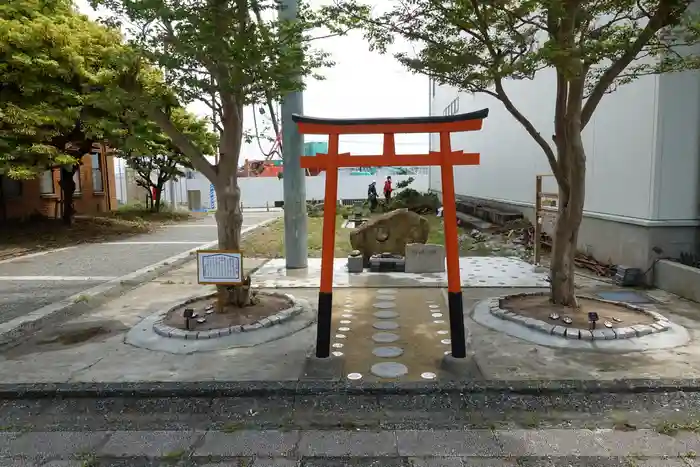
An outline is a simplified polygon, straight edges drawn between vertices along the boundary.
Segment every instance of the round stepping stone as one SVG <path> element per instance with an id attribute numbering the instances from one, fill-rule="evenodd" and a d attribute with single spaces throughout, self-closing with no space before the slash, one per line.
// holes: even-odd
<path id="1" fill-rule="evenodd" d="M 353 316 L 353 315 L 349 313 L 348 313 L 341 314 L 341 317 L 346 318 L 352 318 Z"/>
<path id="2" fill-rule="evenodd" d="M 443 339 L 442 338 L 441 343 L 446 345 L 451 344 L 451 339 Z"/>
<path id="3" fill-rule="evenodd" d="M 443 316 L 442 313 L 432 313 L 432 317 L 435 318 L 441 318 Z"/>
<path id="4" fill-rule="evenodd" d="M 338 351 L 334 351 L 333 353 L 332 351 L 332 355 L 336 357 L 340 357 L 343 356 L 343 353 Z"/>
<path id="5" fill-rule="evenodd" d="M 346 335 L 342 334 L 337 334 L 336 333 L 335 338 L 340 339 L 345 339 L 346 337 Z"/>
<path id="6" fill-rule="evenodd" d="M 387 346 L 382 347 L 378 347 L 374 348 L 372 352 L 374 356 L 385 358 L 394 358 L 399 356 L 403 354 L 403 349 L 399 347 Z"/>
<path id="7" fill-rule="evenodd" d="M 351 320 L 340 320 L 339 323 L 341 324 L 348 325 L 346 324 L 351 324 Z"/>
<path id="8" fill-rule="evenodd" d="M 378 321 L 373 324 L 373 328 L 380 330 L 394 330 L 399 328 L 399 324 L 394 321 L 382 320 L 384 321 Z"/>
<path id="9" fill-rule="evenodd" d="M 348 327 L 340 327 L 339 326 L 338 331 L 342 332 L 346 332 L 350 331 L 350 328 Z"/>
<path id="10" fill-rule="evenodd" d="M 443 324 L 446 322 L 443 320 L 434 320 L 433 323 L 436 324 Z"/>
<path id="11" fill-rule="evenodd" d="M 347 375 L 347 378 L 351 380 L 358 380 L 362 378 L 362 375 L 359 373 L 351 373 Z"/>
<path id="12" fill-rule="evenodd" d="M 374 312 L 373 316 L 380 319 L 389 319 L 398 317 L 399 315 L 398 313 L 392 310 L 380 310 L 382 311 Z"/>
<path id="13" fill-rule="evenodd" d="M 439 305 L 432 304 L 428 306 L 430 307 L 428 308 L 433 309 L 438 309 L 440 308 Z"/>
<path id="14" fill-rule="evenodd" d="M 379 333 L 375 333 L 372 337 L 372 341 L 380 343 L 388 343 L 398 341 L 400 336 L 394 333 L 384 332 Z"/>
<path id="15" fill-rule="evenodd" d="M 431 372 L 425 372 L 421 374 L 421 378 L 428 380 L 431 380 L 436 379 L 437 375 L 435 373 Z"/>
<path id="16" fill-rule="evenodd" d="M 377 300 L 384 301 L 394 301 L 396 297 L 392 295 L 377 295 L 376 298 Z"/>
<path id="17" fill-rule="evenodd" d="M 441 330 L 437 331 L 437 334 L 441 335 L 445 335 L 449 333 L 449 331 L 445 330 Z"/>
<path id="18" fill-rule="evenodd" d="M 332 346 L 334 348 L 341 348 L 345 345 L 341 343 L 333 343 Z"/>
<path id="19" fill-rule="evenodd" d="M 375 292 L 378 294 L 396 294 L 398 290 L 394 289 L 379 289 Z"/>
<path id="20" fill-rule="evenodd" d="M 408 368 L 404 365 L 399 363 L 393 362 L 383 362 L 372 365 L 371 369 L 371 373 L 378 377 L 387 378 L 395 378 L 407 374 Z"/>
<path id="21" fill-rule="evenodd" d="M 395 306 L 394 302 L 376 302 L 378 303 L 374 303 L 374 307 L 380 309 L 388 309 L 395 308 Z"/>

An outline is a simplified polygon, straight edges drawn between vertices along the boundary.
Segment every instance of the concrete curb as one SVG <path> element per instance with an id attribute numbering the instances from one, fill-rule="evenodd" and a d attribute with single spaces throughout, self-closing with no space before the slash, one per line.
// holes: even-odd
<path id="1" fill-rule="evenodd" d="M 362 383 L 347 381 L 262 381 L 212 382 L 122 383 L 52 383 L 0 384 L 0 399 L 103 398 L 174 398 L 207 397 L 331 396 L 336 395 L 352 396 L 413 395 L 441 395 L 484 394 L 501 396 L 537 396 L 569 394 L 573 395 L 600 394 L 631 394 L 692 393 L 700 392 L 700 379 L 672 380 L 668 379 L 629 379 L 625 380 L 498 380 L 479 382 L 458 382 L 452 381 L 396 383 Z"/>
<path id="2" fill-rule="evenodd" d="M 307 465 L 306 460 L 314 459 L 313 465 L 353 466 L 368 465 L 409 465 L 401 457 L 432 458 L 437 462 L 423 465 L 516 465 L 510 463 L 479 462 L 479 459 L 527 458 L 536 462 L 518 465 L 568 465 L 605 466 L 642 465 L 624 462 L 623 457 L 668 458 L 667 462 L 648 464 L 657 466 L 690 465 L 672 463 L 671 459 L 681 459 L 700 446 L 700 437 L 695 433 L 686 433 L 678 439 L 647 429 L 633 434 L 612 430 L 571 429 L 567 430 L 504 430 L 474 429 L 442 431 L 393 429 L 387 430 L 278 430 L 194 431 L 75 431 L 8 433 L 3 438 L 3 454 L 9 458 L 58 457 L 76 460 L 90 451 L 94 460 L 122 461 L 115 465 L 196 465 L 221 466 L 246 465 L 289 466 Z M 385 462 L 391 458 L 400 462 Z M 273 456 L 282 462 L 271 461 Z"/>
<path id="3" fill-rule="evenodd" d="M 241 330 L 210 338 L 200 335 L 205 331 L 195 332 L 187 337 L 182 330 L 171 328 L 183 334 L 179 336 L 164 337 L 153 329 L 155 324 L 162 320 L 167 311 L 156 312 L 145 318 L 127 332 L 123 342 L 128 346 L 183 356 L 201 352 L 247 348 L 270 343 L 285 338 L 311 326 L 315 322 L 316 316 L 314 308 L 307 300 L 294 298 L 295 307 L 289 310 L 295 310 L 288 319 L 275 325 L 261 326 L 252 330 Z"/>
<path id="4" fill-rule="evenodd" d="M 195 260 L 194 252 L 200 249 L 209 248 L 218 244 L 217 240 L 196 247 L 126 275 L 117 278 L 38 309 L 0 325 L 0 346 L 8 346 L 24 338 L 36 330 L 61 320 L 70 315 L 78 315 L 86 312 L 122 294 L 156 278 L 191 261 Z M 273 222 L 278 218 L 272 218 L 246 228 L 241 231 L 242 236 Z"/>

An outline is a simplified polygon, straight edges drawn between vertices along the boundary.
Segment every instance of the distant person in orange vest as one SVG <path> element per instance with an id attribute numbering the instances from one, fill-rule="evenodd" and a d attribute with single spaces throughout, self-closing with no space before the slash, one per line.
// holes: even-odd
<path id="1" fill-rule="evenodd" d="M 388 175 L 384 184 L 384 188 L 383 190 L 385 198 L 387 203 L 391 200 L 391 195 L 393 191 L 391 177 L 389 176 Z"/>

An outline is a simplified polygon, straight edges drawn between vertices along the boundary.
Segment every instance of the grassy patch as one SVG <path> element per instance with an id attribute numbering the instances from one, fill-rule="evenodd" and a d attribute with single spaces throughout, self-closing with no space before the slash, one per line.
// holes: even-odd
<path id="1" fill-rule="evenodd" d="M 127 205 L 121 206 L 115 211 L 108 214 L 111 217 L 125 220 L 149 222 L 161 223 L 168 222 L 180 222 L 188 220 L 194 216 L 188 211 L 175 211 L 164 205 L 159 212 L 155 212 L 142 206 L 138 205 Z"/>
<path id="2" fill-rule="evenodd" d="M 257 230 L 243 239 L 242 251 L 248 257 L 271 258 L 279 258 L 284 257 L 284 219 L 278 219 L 265 227 Z M 307 221 L 308 257 L 321 257 L 322 239 L 323 217 L 308 217 Z M 351 229 L 342 228 L 344 221 L 346 221 L 340 215 L 336 219 L 335 257 L 343 257 L 348 255 L 352 249 L 349 238 Z M 441 218 L 434 216 L 425 216 L 430 224 L 430 233 L 427 243 L 444 244 L 444 231 Z"/>
<path id="3" fill-rule="evenodd" d="M 680 432 L 683 431 L 698 433 L 700 433 L 700 421 L 695 421 L 686 423 L 664 422 L 657 425 L 656 430 L 658 433 L 670 436 L 674 436 Z"/>
<path id="4" fill-rule="evenodd" d="M 221 431 L 228 434 L 237 432 L 244 428 L 245 426 L 243 422 L 233 422 L 225 424 L 222 428 Z"/>
<path id="5" fill-rule="evenodd" d="M 168 463 L 175 463 L 182 459 L 185 455 L 187 453 L 183 450 L 177 450 L 164 454 L 166 455 L 162 458 Z"/>

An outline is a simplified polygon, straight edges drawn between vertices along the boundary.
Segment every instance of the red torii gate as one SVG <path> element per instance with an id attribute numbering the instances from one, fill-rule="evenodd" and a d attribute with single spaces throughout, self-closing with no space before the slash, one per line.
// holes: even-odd
<path id="1" fill-rule="evenodd" d="M 330 356 L 332 323 L 332 291 L 338 176 L 338 167 L 419 166 L 441 166 L 444 229 L 448 283 L 448 303 L 451 339 L 451 353 L 454 358 L 466 358 L 466 346 L 459 262 L 459 253 L 453 166 L 458 165 L 478 165 L 480 161 L 479 153 L 465 153 L 451 150 L 451 134 L 455 132 L 477 131 L 482 128 L 484 119 L 488 116 L 488 108 L 476 112 L 446 116 L 375 119 L 323 119 L 294 114 L 292 118 L 301 134 L 329 135 L 328 153 L 301 157 L 301 168 L 326 170 L 323 229 L 321 277 L 318 306 L 318 322 L 316 348 L 316 358 L 326 358 Z M 395 133 L 438 133 L 440 137 L 440 150 L 422 154 L 396 155 Z M 383 154 L 352 156 L 348 153 L 339 154 L 339 136 L 350 134 L 384 134 Z"/>

